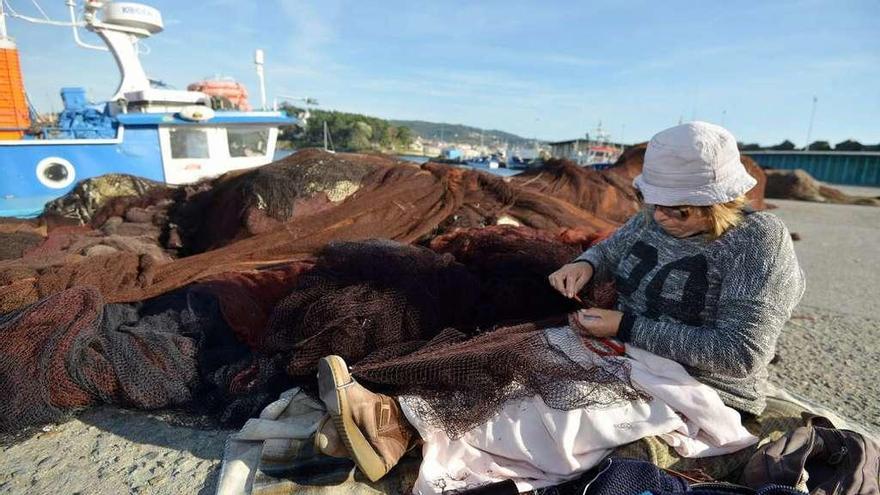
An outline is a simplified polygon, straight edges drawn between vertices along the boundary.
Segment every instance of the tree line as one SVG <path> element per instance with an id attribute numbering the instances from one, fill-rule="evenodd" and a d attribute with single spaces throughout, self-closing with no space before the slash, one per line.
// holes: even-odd
<path id="1" fill-rule="evenodd" d="M 289 142 L 291 147 L 297 148 L 312 147 L 324 147 L 324 124 L 326 123 L 329 137 L 334 149 L 340 151 L 365 151 L 404 152 L 411 146 L 414 140 L 413 132 L 408 127 L 392 125 L 389 121 L 375 117 L 358 114 L 328 110 L 310 109 L 308 118 L 304 127 L 299 126 L 282 128 L 278 140 Z M 304 110 L 285 103 L 280 107 L 290 115 L 303 115 Z"/>
<path id="2" fill-rule="evenodd" d="M 849 139 L 836 144 L 832 147 L 828 141 L 821 140 L 812 142 L 806 149 L 812 151 L 880 151 L 880 144 L 870 145 L 866 145 L 854 140 Z M 784 151 L 790 151 L 798 149 L 790 140 L 786 140 L 774 146 L 763 147 L 756 143 L 745 144 L 743 143 L 738 143 L 739 149 L 743 151 L 757 151 L 761 150 Z"/>

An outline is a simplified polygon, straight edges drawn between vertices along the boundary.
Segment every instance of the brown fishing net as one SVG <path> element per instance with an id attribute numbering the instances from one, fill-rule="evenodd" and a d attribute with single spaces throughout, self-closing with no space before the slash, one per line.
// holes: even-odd
<path id="1" fill-rule="evenodd" d="M 485 331 L 499 322 L 532 321 L 573 310 L 573 303 L 546 287 L 546 276 L 581 250 L 532 229 L 498 226 L 461 231 L 436 239 L 433 247 L 439 251 L 385 240 L 331 243 L 319 252 L 316 263 L 300 262 L 265 270 L 212 275 L 195 284 L 137 304 L 104 304 L 97 290 L 87 287 L 62 288 L 54 295 L 5 316 L 0 326 L 0 395 L 10 398 L 1 428 L 8 429 L 57 419 L 74 409 L 101 402 L 151 409 L 198 402 L 221 412 L 221 420 L 239 421 L 250 416 L 292 383 L 313 384 L 317 360 L 328 354 L 341 354 L 349 363 L 372 362 L 375 385 L 431 395 L 417 376 L 410 391 L 402 368 L 393 364 L 417 350 L 419 370 L 445 373 L 434 357 L 460 355 L 469 365 L 448 381 L 436 381 L 438 394 L 459 383 L 458 408 L 430 416 L 456 432 L 468 426 L 464 419 L 482 418 L 506 399 L 539 393 L 551 404 L 566 405 L 556 397 L 564 394 L 540 380 L 549 367 L 558 370 L 552 376 L 561 387 L 563 378 L 575 376 L 608 390 L 617 390 L 610 376 L 585 374 L 547 354 L 538 331 Z M 473 334 L 486 349 L 481 360 L 466 352 L 467 344 L 446 349 L 447 344 L 460 343 Z M 473 382 L 491 387 L 478 392 L 491 402 L 478 402 Z M 497 363 L 508 368 L 487 371 Z M 384 379 L 379 370 L 394 370 Z"/>
<path id="2" fill-rule="evenodd" d="M 0 430 L 16 429 L 26 425 L 58 420 L 71 411 L 101 401 L 149 409 L 181 404 L 191 400 L 198 383 L 196 364 L 196 340 L 188 332 L 211 331 L 211 326 L 203 319 L 193 319 L 194 311 L 184 311 L 180 304 L 196 303 L 185 299 L 156 301 L 143 307 L 124 305 L 104 305 L 99 292 L 87 287 L 77 287 L 56 294 L 20 311 L 0 317 L 0 397 Z"/>
<path id="3" fill-rule="evenodd" d="M 373 386 L 395 394 L 413 394 L 426 398 L 425 418 L 458 435 L 489 417 L 507 400 L 540 394 L 551 407 L 568 408 L 604 405 L 636 396 L 625 369 L 615 362 L 603 367 L 586 368 L 549 349 L 541 327 L 534 324 L 505 327 L 483 333 L 497 322 L 540 319 L 569 312 L 574 304 L 548 288 L 547 275 L 577 255 L 579 251 L 534 230 L 495 226 L 492 233 L 477 229 L 457 233 L 435 243 L 447 254 L 387 241 L 332 243 L 321 251 L 313 270 L 300 277 L 294 291 L 276 306 L 264 340 L 258 347 L 263 354 L 283 354 L 287 376 L 312 380 L 319 358 L 331 354 L 341 355 L 353 367 L 357 376 Z M 588 386 L 571 389 L 574 381 Z"/>
<path id="4" fill-rule="evenodd" d="M 109 403 L 145 409 L 190 405 L 198 398 L 197 405 L 211 407 L 227 419 L 248 417 L 273 398 L 291 382 L 279 383 L 273 389 L 269 379 L 251 385 L 253 357 L 246 344 L 259 337 L 276 302 L 288 293 L 299 275 L 309 268 L 310 264 L 294 264 L 272 270 L 212 277 L 199 284 L 136 304 L 105 304 L 97 290 L 86 286 L 70 288 L 0 317 L 0 395 L 0 431 L 14 430 L 28 425 L 60 420 L 74 410 L 98 403 Z M 283 370 L 279 367 L 264 372 L 271 377 L 283 377 Z"/>
<path id="5" fill-rule="evenodd" d="M 612 230 L 617 224 L 594 215 L 560 198 L 521 187 L 485 173 L 436 164 L 427 164 L 422 167 L 404 164 L 382 157 L 370 157 L 372 170 L 362 180 L 358 190 L 339 204 L 302 216 L 272 227 L 269 231 L 249 237 L 238 229 L 233 236 L 221 220 L 205 218 L 200 235 L 214 243 L 232 236 L 240 240 L 214 250 L 167 263 L 155 263 L 155 270 L 148 270 L 144 262 L 133 263 L 131 252 L 101 253 L 121 258 L 115 261 L 103 261 L 108 279 L 97 286 L 108 302 L 139 301 L 176 289 L 205 277 L 224 272 L 242 271 L 311 258 L 318 249 L 335 240 L 359 240 L 373 238 L 385 238 L 407 243 L 428 239 L 460 227 L 483 227 L 506 221 L 552 232 L 579 229 L 591 232 Z M 89 279 L 95 264 L 80 256 L 67 259 L 61 257 L 32 272 L 35 284 L 0 288 L 0 309 L 13 310 L 26 293 L 37 293 L 42 297 L 72 285 L 55 283 L 38 283 L 41 278 L 76 281 Z M 0 264 L 0 273 L 22 267 Z M 228 221 L 240 226 L 240 218 L 236 217 Z M 144 249 L 137 249 L 132 253 L 147 254 Z M 35 286 L 47 289 L 38 292 Z"/>
<path id="6" fill-rule="evenodd" d="M 391 390 L 421 394 L 436 404 L 456 388 L 455 409 L 436 420 L 457 432 L 507 399 L 537 393 L 554 405 L 601 404 L 601 389 L 620 399 L 631 395 L 623 373 L 579 369 L 547 352 L 539 326 L 525 324 L 572 311 L 576 304 L 551 290 L 546 277 L 620 222 L 602 214 L 611 205 L 625 205 L 630 165 L 625 164 L 598 175 L 557 163 L 522 179 L 506 179 L 431 162 L 421 167 L 374 155 L 332 154 L 311 150 L 256 172 L 240 172 L 186 188 L 108 199 L 100 209 L 76 209 L 95 223 L 85 227 L 27 227 L 46 239 L 22 239 L 22 257 L 0 261 L 0 327 L 0 391 L 3 428 L 46 421 L 72 409 L 101 401 L 151 408 L 197 401 L 219 407 L 230 421 L 247 417 L 295 381 L 313 384 L 316 360 L 328 354 L 342 354 L 364 379 Z M 595 283 L 582 298 L 605 308 L 614 302 L 610 285 Z M 573 394 L 555 386 L 576 380 L 597 384 L 596 393 Z M 178 252 L 197 251 L 222 246 L 207 252 L 169 261 Z M 352 242 L 378 238 L 392 241 Z M 484 406 L 477 397 L 491 398 Z"/>
<path id="7" fill-rule="evenodd" d="M 644 394 L 635 389 L 629 379 L 629 369 L 622 360 L 598 358 L 596 364 L 588 366 L 578 363 L 551 347 L 545 333 L 545 325 L 531 323 L 499 328 L 471 338 L 453 329 L 447 329 L 415 350 L 412 343 L 405 349 L 387 349 L 359 363 L 351 369 L 358 380 L 397 396 L 416 396 L 421 400 L 408 403 L 422 420 L 441 429 L 453 439 L 489 419 L 508 401 L 539 395 L 548 406 L 561 410 L 607 407 L 621 402 L 645 398 Z"/>
<path id="8" fill-rule="evenodd" d="M 563 314 L 574 309 L 572 301 L 562 297 L 548 284 L 547 277 L 563 265 L 573 260 L 588 247 L 600 239 L 599 235 L 583 231 L 552 235 L 546 232 L 528 228 L 495 225 L 490 227 L 458 230 L 435 238 L 428 244 L 434 252 L 450 254 L 479 280 L 479 303 L 474 306 L 471 320 L 474 325 L 485 328 L 512 321 L 525 321 Z M 597 281 L 583 292 L 592 305 L 607 308 L 613 306 L 615 294 L 613 288 Z"/>
<path id="9" fill-rule="evenodd" d="M 369 174 L 388 167 L 411 164 L 380 155 L 356 154 L 332 154 L 316 149 L 306 149 L 275 162 L 259 168 L 226 174 L 210 182 L 211 186 L 178 201 L 170 213 L 170 219 L 179 233 L 185 254 L 202 252 L 225 245 L 235 240 L 272 231 L 293 219 L 322 211 L 339 203 L 357 191 Z"/>
<path id="10" fill-rule="evenodd" d="M 591 168 L 581 167 L 568 160 L 550 159 L 540 168 L 529 170 L 515 176 L 513 180 L 521 187 L 562 199 L 598 217 L 611 220 L 618 223 L 623 223 L 632 215 L 638 211 L 640 207 L 630 180 L 622 179 L 620 175 L 607 170 L 599 171 Z"/>
<path id="11" fill-rule="evenodd" d="M 142 198 L 154 193 L 153 190 L 162 191 L 168 189 L 165 184 L 126 174 L 107 174 L 102 176 L 91 178 L 78 182 L 72 191 L 46 204 L 44 211 L 40 217 L 50 225 L 61 224 L 69 224 L 82 225 L 92 223 L 93 218 L 100 209 L 116 198 Z"/>
<path id="12" fill-rule="evenodd" d="M 301 277 L 293 291 L 276 306 L 268 325 L 266 338 L 257 347 L 264 353 L 288 353 L 291 357 L 286 366 L 287 373 L 294 377 L 313 377 L 320 357 L 336 353 L 351 362 L 357 362 L 373 352 L 404 342 L 429 340 L 447 326 L 466 325 L 479 296 L 479 281 L 450 255 L 439 255 L 427 249 L 389 241 L 377 240 L 353 243 L 332 243 L 322 250 L 313 270 Z"/>

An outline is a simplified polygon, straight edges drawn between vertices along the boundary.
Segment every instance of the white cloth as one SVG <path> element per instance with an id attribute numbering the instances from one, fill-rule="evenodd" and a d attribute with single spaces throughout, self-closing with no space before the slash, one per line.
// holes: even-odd
<path id="1" fill-rule="evenodd" d="M 735 137 L 727 129 L 710 123 L 695 121 L 669 128 L 653 136 L 647 146 L 642 174 L 635 178 L 633 184 L 642 194 L 647 203 L 668 206 L 691 205 L 704 206 L 729 202 L 744 194 L 758 183 L 742 165 Z"/>
<path id="2" fill-rule="evenodd" d="M 550 408 L 538 396 L 509 402 L 491 419 L 455 440 L 449 438 L 444 432 L 421 421 L 413 411 L 412 403 L 420 399 L 408 397 L 400 401 L 404 413 L 423 438 L 423 460 L 413 492 L 426 494 L 468 488 L 512 478 L 521 492 L 559 484 L 594 466 L 615 447 L 649 436 L 659 435 L 685 457 L 698 457 L 733 452 L 758 441 L 742 427 L 739 413 L 724 405 L 715 391 L 692 378 L 680 364 L 627 345 L 626 359 L 631 364 L 631 382 L 654 398 L 649 402 L 639 400 L 622 403 L 616 407 L 562 411 Z M 579 337 L 568 327 L 560 327 L 545 331 L 551 346 L 586 366 L 592 366 L 599 358 L 584 346 Z"/>

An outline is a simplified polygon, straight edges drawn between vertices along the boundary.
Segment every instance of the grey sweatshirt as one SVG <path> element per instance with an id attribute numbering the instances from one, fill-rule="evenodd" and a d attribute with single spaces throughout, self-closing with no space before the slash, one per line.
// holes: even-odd
<path id="1" fill-rule="evenodd" d="M 587 250 L 577 260 L 590 262 L 598 277 L 613 277 L 619 292 L 618 307 L 624 314 L 618 333 L 618 339 L 683 364 L 696 379 L 714 388 L 728 406 L 758 415 L 764 410 L 767 367 L 775 352 L 777 337 L 804 293 L 804 277 L 796 258 L 789 233 L 781 220 L 769 213 L 759 212 L 746 215 L 742 223 L 715 240 L 700 236 L 679 239 L 666 234 L 649 215 L 637 214 L 609 238 Z"/>

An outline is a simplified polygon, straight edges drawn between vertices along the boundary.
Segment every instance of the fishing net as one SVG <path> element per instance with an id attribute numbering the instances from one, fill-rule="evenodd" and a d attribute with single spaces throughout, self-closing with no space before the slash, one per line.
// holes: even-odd
<path id="1" fill-rule="evenodd" d="M 141 198 L 152 194 L 154 189 L 162 191 L 169 189 L 164 184 L 135 176 L 124 174 L 107 174 L 102 176 L 87 179 L 79 182 L 72 191 L 46 204 L 41 218 L 51 225 L 60 224 L 74 224 L 83 225 L 91 223 L 94 216 L 99 210 L 113 199 L 122 197 Z"/>
<path id="2" fill-rule="evenodd" d="M 302 276 L 293 291 L 276 306 L 268 325 L 267 336 L 257 347 L 267 354 L 282 352 L 292 354 L 285 371 L 292 377 L 313 377 L 319 358 L 336 353 L 351 362 L 356 362 L 375 351 L 403 342 L 428 340 L 445 327 L 465 324 L 479 296 L 479 281 L 449 255 L 439 255 L 427 249 L 381 240 L 353 243 L 332 243 L 322 250 L 313 270 Z"/>
<path id="3" fill-rule="evenodd" d="M 478 171 L 462 170 L 447 164 L 427 163 L 422 167 L 447 181 L 454 181 L 459 184 L 458 190 L 461 195 L 460 205 L 456 209 L 440 226 L 444 232 L 455 228 L 474 227 L 481 227 L 504 223 L 552 231 L 564 228 L 578 228 L 596 231 L 614 229 L 619 223 L 597 216 L 559 197 L 521 186 L 519 181 Z"/>
<path id="4" fill-rule="evenodd" d="M 415 396 L 422 400 L 408 402 L 415 412 L 425 422 L 441 429 L 452 438 L 456 438 L 489 419 L 508 401 L 539 395 L 548 406 L 561 410 L 607 407 L 621 402 L 647 398 L 630 383 L 628 366 L 621 360 L 598 358 L 597 362 L 588 366 L 576 362 L 552 348 L 546 337 L 545 328 L 558 325 L 560 321 L 548 321 L 544 325 L 532 323 L 499 328 L 471 338 L 453 329 L 447 329 L 420 347 L 394 358 L 387 358 L 397 349 L 389 349 L 355 365 L 351 370 L 358 380 L 397 396 Z"/>
<path id="5" fill-rule="evenodd" d="M 24 253 L 38 245 L 44 240 L 44 236 L 37 233 L 25 231 L 16 231 L 12 232 L 0 232 L 0 261 L 20 258 Z"/>
<path id="6" fill-rule="evenodd" d="M 548 283 L 548 276 L 563 265 L 572 261 L 588 247 L 601 239 L 598 234 L 581 231 L 554 235 L 531 228 L 498 225 L 484 228 L 462 229 L 434 238 L 429 245 L 434 252 L 450 254 L 479 280 L 479 304 L 475 305 L 471 318 L 474 325 L 485 328 L 504 322 L 533 320 L 566 313 L 577 308 L 571 300 L 560 296 Z M 581 292 L 591 306 L 608 308 L 614 305 L 615 291 L 607 282 L 596 280 Z"/>
<path id="7" fill-rule="evenodd" d="M 201 283 L 137 304 L 105 304 L 97 289 L 81 286 L 64 290 L 14 312 L 0 315 L 0 396 L 0 432 L 17 429 L 23 426 L 60 420 L 75 410 L 97 403 L 109 403 L 143 409 L 152 409 L 190 404 L 198 397 L 200 404 L 221 412 L 221 417 L 241 419 L 257 410 L 290 382 L 271 388 L 269 379 L 255 386 L 250 369 L 255 357 L 245 343 L 264 330 L 271 309 L 290 289 L 299 275 L 311 266 L 307 264 L 296 264 L 271 270 L 212 277 Z M 276 370 L 266 370 L 267 377 L 284 378 L 280 365 Z"/>
<path id="8" fill-rule="evenodd" d="M 362 154 L 333 154 L 314 149 L 307 149 L 268 165 L 246 171 L 230 173 L 212 181 L 211 186 L 178 202 L 170 213 L 172 223 L 176 225 L 186 254 L 200 253 L 221 246 L 238 239 L 272 231 L 294 218 L 316 213 L 339 203 L 358 190 L 367 175 L 382 168 L 398 165 L 398 161 L 386 157 Z"/>
<path id="9" fill-rule="evenodd" d="M 266 355 L 284 355 L 285 371 L 291 378 L 312 379 L 319 359 L 332 353 L 343 357 L 364 382 L 390 393 L 418 395 L 426 399 L 425 418 L 452 434 L 459 434 L 491 416 L 505 401 L 538 394 L 555 407 L 565 408 L 597 406 L 638 396 L 628 381 L 628 372 L 615 364 L 588 370 L 549 349 L 541 326 L 532 324 L 505 327 L 485 332 L 493 321 L 533 320 L 573 310 L 573 303 L 547 288 L 547 275 L 577 255 L 577 250 L 531 230 L 503 227 L 494 236 L 478 230 L 460 232 L 436 244 L 448 253 L 440 254 L 424 248 L 385 241 L 332 243 L 319 253 L 314 269 L 299 278 L 295 289 L 276 306 L 268 326 L 266 339 L 257 347 Z M 579 396 L 569 391 L 572 381 L 590 384 Z M 504 291 L 504 283 L 520 284 L 520 288 Z M 458 262 L 451 253 L 462 256 Z"/>
<path id="10" fill-rule="evenodd" d="M 125 305 L 104 305 L 99 292 L 89 287 L 78 287 L 66 290 L 17 312 L 0 317 L 0 394 L 4 399 L 0 404 L 0 430 L 16 429 L 28 425 L 59 420 L 71 411 L 101 401 L 149 409 L 180 404 L 190 400 L 198 383 L 195 356 L 196 344 L 190 332 L 209 330 L 208 319 L 199 317 L 198 309 L 182 310 L 182 304 L 203 304 L 197 301 L 163 300 L 137 308 Z"/>
<path id="11" fill-rule="evenodd" d="M 318 212 L 296 217 L 261 234 L 242 238 L 220 248 L 167 263 L 154 263 L 153 269 L 134 261 L 131 252 L 116 253 L 120 260 L 96 262 L 76 257 L 41 268 L 31 275 L 36 281 L 29 285 L 0 288 L 0 308 L 11 309 L 37 286 L 53 290 L 73 285 L 54 282 L 59 280 L 82 281 L 97 277 L 89 273 L 99 264 L 110 270 L 97 286 L 108 302 L 127 302 L 144 300 L 218 273 L 242 271 L 311 258 L 321 248 L 331 241 L 385 238 L 407 243 L 426 240 L 461 227 L 483 227 L 512 219 L 513 223 L 551 232 L 579 229 L 591 232 L 612 230 L 618 224 L 605 220 L 551 195 L 524 189 L 484 173 L 437 164 L 427 164 L 422 167 L 399 163 L 387 158 L 370 156 L 377 166 L 364 177 L 358 190 L 343 201 Z M 229 239 L 221 220 L 205 221 L 204 239 Z M 21 268 L 0 263 L 0 272 Z M 42 278 L 51 278 L 53 283 L 39 283 Z M 39 291 L 41 297 L 55 292 Z M 173 231 L 169 220 L 169 237 Z"/>
<path id="12" fill-rule="evenodd" d="M 615 173 L 579 166 L 568 160 L 550 159 L 538 168 L 525 171 L 514 178 L 515 182 L 522 188 L 533 190 L 561 199 L 599 217 L 622 223 L 639 210 L 639 204 L 631 183 Z"/>

